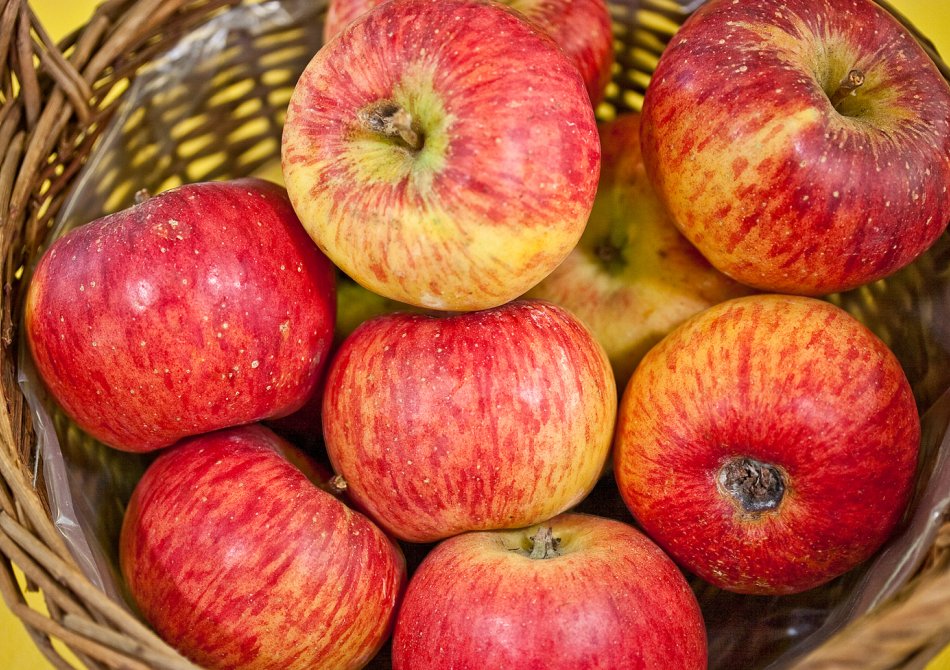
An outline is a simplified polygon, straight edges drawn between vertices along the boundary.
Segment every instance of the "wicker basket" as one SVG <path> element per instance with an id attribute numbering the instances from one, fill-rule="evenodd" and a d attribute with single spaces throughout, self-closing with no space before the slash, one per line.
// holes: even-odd
<path id="1" fill-rule="evenodd" d="M 28 270 L 52 235 L 130 203 L 137 188 L 156 192 L 183 182 L 244 176 L 275 163 L 285 108 L 297 76 L 319 45 L 326 0 L 257 3 L 234 0 L 107 0 L 84 27 L 57 45 L 50 40 L 25 0 L 0 0 L 0 52 L 4 59 L 0 76 L 0 234 L 4 290 L 0 323 L 3 411 L 0 427 L 0 593 L 54 667 L 70 668 L 50 638 L 62 640 L 88 668 L 194 668 L 134 616 L 115 593 L 96 585 L 53 519 L 57 503 L 50 498 L 41 425 L 34 424 L 29 405 L 42 404 L 42 398 L 26 398 L 17 380 L 28 371 L 18 334 Z M 920 261 L 889 279 L 831 299 L 865 321 L 894 349 L 909 374 L 921 412 L 937 404 L 927 430 L 934 445 L 943 445 L 950 414 L 950 347 L 940 316 L 950 322 L 950 238 L 948 234 Z M 891 598 L 794 662 L 796 668 L 919 668 L 950 640 L 950 524 L 943 523 L 916 574 Z M 612 0 L 618 66 L 599 116 L 639 109 L 656 60 L 675 29 L 702 2 L 679 0 Z M 116 536 L 124 504 L 146 461 L 115 452 L 91 441 L 54 410 L 51 420 L 66 459 L 75 473 L 98 473 L 94 486 L 107 486 L 110 503 L 97 507 L 95 527 L 83 529 L 104 554 L 102 563 L 114 571 L 109 545 Z M 217 45 L 216 63 L 151 89 L 157 60 L 171 49 L 201 49 L 201 40 L 189 39 L 238 5 L 251 12 L 285 12 L 294 19 L 261 30 L 231 30 L 226 44 Z M 30 587 L 42 590 L 49 614 L 30 609 L 17 585 L 11 565 L 25 572 Z M 584 506 L 589 510 L 626 515 L 621 503 L 601 487 Z M 950 444 L 928 455 L 928 469 L 949 456 Z M 129 107 L 129 96 L 147 96 L 149 105 Z M 946 77 L 950 70 L 920 37 Z M 831 599 L 853 580 L 823 593 Z M 387 667 L 385 650 L 372 667 Z"/>

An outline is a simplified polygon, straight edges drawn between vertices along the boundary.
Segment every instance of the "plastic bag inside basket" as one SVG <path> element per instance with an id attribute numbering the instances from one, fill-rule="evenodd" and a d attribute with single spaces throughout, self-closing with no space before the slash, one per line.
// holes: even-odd
<path id="1" fill-rule="evenodd" d="M 225 12 L 181 39 L 173 49 L 140 73 L 80 177 L 59 218 L 54 237 L 75 226 L 131 204 L 135 192 L 144 187 L 154 194 L 181 183 L 262 174 L 274 178 L 286 105 L 300 72 L 321 45 L 323 3 L 310 1 L 267 2 Z M 950 246 L 947 236 L 922 260 L 895 277 L 832 299 L 864 321 L 894 349 L 908 373 L 924 415 L 922 452 L 917 493 L 903 530 L 871 561 L 826 586 L 792 597 L 751 597 L 724 593 L 693 579 L 709 630 L 710 668 L 781 668 L 801 656 L 846 624 L 894 593 L 920 565 L 928 551 L 950 500 L 950 394 L 944 394 L 950 373 L 950 333 L 945 332 L 950 315 L 950 263 L 943 262 Z M 25 352 L 21 352 L 21 385 L 33 410 L 38 436 L 35 453 L 38 482 L 45 482 L 54 518 L 80 564 L 91 579 L 119 599 L 123 589 L 117 565 L 117 539 L 125 506 L 150 457 L 115 452 L 82 434 L 45 395 Z M 687 10 L 652 9 L 647 0 L 641 5 L 631 2 L 612 4 L 620 66 L 608 91 L 608 102 L 597 111 L 603 116 L 638 108 L 655 57 Z M 608 477 L 593 492 L 580 509 L 634 523 Z M 406 546 L 411 566 L 422 550 Z M 385 667 L 385 650 L 371 667 Z"/>

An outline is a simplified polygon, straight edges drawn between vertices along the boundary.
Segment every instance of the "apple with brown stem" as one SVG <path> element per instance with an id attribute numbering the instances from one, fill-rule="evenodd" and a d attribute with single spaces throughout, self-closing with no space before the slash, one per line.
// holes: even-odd
<path id="1" fill-rule="evenodd" d="M 943 233 L 950 218 L 950 87 L 928 55 L 892 15 L 870 0 L 711 0 L 698 9 L 675 36 L 661 58 L 646 94 L 643 110 L 643 151 L 651 177 L 681 230 L 718 269 L 744 283 L 771 291 L 817 295 L 850 289 L 891 274 L 915 259 Z"/>
<path id="2" fill-rule="evenodd" d="M 282 162 L 288 193 L 307 230 L 332 261 L 358 283 L 385 297 L 432 309 L 460 311 L 495 307 L 523 294 L 557 266 L 579 240 L 592 205 L 599 171 L 600 153 L 592 107 L 578 71 L 552 40 L 499 4 L 466 0 L 391 0 L 364 14 L 318 52 L 297 83 L 290 105 L 282 142 Z"/>
<path id="3" fill-rule="evenodd" d="M 445 540 L 429 553 L 413 576 L 397 618 L 393 643 L 394 670 L 480 670 L 484 668 L 523 668 L 531 670 L 573 670 L 577 668 L 705 670 L 706 666 L 706 631 L 696 598 L 674 562 L 637 529 L 618 521 L 581 514 L 564 514 L 537 526 L 517 530 L 468 533 Z"/>
<path id="4" fill-rule="evenodd" d="M 304 476 L 320 471 L 303 454 L 260 425 L 252 425 L 188 439 L 160 456 L 148 469 L 133 493 L 123 524 L 120 545 L 120 566 L 136 605 L 162 638 L 193 660 L 209 669 L 242 668 L 249 670 L 360 669 L 373 657 L 389 635 L 406 576 L 405 563 L 399 548 L 361 514 L 355 512 Z"/>

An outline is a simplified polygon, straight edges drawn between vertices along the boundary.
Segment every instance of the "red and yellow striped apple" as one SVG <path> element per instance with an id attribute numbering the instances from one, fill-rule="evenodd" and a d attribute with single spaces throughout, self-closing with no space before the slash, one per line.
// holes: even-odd
<path id="1" fill-rule="evenodd" d="M 584 325 L 562 308 L 539 301 L 518 301 L 490 310 L 440 317 L 404 313 L 382 316 L 365 322 L 343 343 L 330 364 L 323 407 L 324 438 L 334 470 L 345 478 L 351 499 L 396 537 L 415 542 L 428 542 L 471 530 L 523 527 L 554 516 L 582 500 L 598 481 L 610 448 L 616 412 L 617 392 L 607 357 Z"/>
<path id="2" fill-rule="evenodd" d="M 706 668 L 706 633 L 696 598 L 674 562 L 638 530 L 619 521 L 579 514 L 565 514 L 537 526 L 519 530 L 466 533 L 441 542 L 423 561 L 410 582 L 397 618 L 393 643 L 394 670 L 480 670 L 484 668 L 522 668 L 532 670 L 606 669 L 641 670 L 653 669 L 702 670 Z"/>
<path id="3" fill-rule="evenodd" d="M 899 522 L 912 492 L 921 428 L 910 386 L 896 358 L 876 336 L 842 309 L 811 298 L 764 294 L 725 302 L 687 321 L 647 354 L 631 379 L 621 401 L 615 445 L 615 474 L 623 499 L 647 533 L 683 566 L 722 589 L 753 594 L 788 594 L 818 586 L 860 564 L 880 547 Z"/>
<path id="4" fill-rule="evenodd" d="M 612 28 L 610 15 L 604 0 L 499 0 L 501 4 L 507 5 L 552 38 L 577 66 L 583 78 L 591 100 L 595 104 L 602 100 L 605 88 L 611 77 L 611 69 L 614 61 Z M 324 25 L 324 40 L 329 41 L 350 23 L 380 3 L 384 0 L 331 0 Z"/>
<path id="5" fill-rule="evenodd" d="M 619 389 L 623 388 L 642 356 L 671 330 L 691 316 L 719 302 L 750 293 L 751 289 L 732 280 L 715 269 L 679 232 L 656 195 L 646 174 L 640 149 L 640 117 L 636 114 L 627 114 L 600 126 L 602 149 L 602 173 L 591 216 L 580 242 L 563 263 L 529 292 L 528 296 L 552 301 L 568 309 L 588 325 L 610 358 Z"/>
<path id="6" fill-rule="evenodd" d="M 283 173 L 290 198 L 306 229 L 334 263 L 360 284 L 385 297 L 428 308 L 459 311 L 488 308 L 508 302 L 536 284 L 565 258 L 581 235 L 594 199 L 601 155 L 592 107 L 578 71 L 552 40 L 499 4 L 469 0 L 392 0 L 364 14 L 318 52 L 299 79 L 290 103 L 282 144 Z"/>
<path id="7" fill-rule="evenodd" d="M 303 404 L 321 376 L 332 340 L 335 310 L 334 269 L 303 229 L 282 188 L 258 179 L 188 185 L 151 197 L 130 208 L 79 227 L 55 242 L 40 260 L 28 292 L 25 321 L 26 333 L 38 370 L 55 398 L 82 429 L 113 447 L 131 451 L 146 451 L 169 446 L 183 437 L 291 413 Z"/>
<path id="8" fill-rule="evenodd" d="M 148 622 L 170 644 L 207 669 L 241 668 L 247 670 L 343 670 L 364 667 L 389 636 L 406 576 L 404 559 L 398 547 L 367 519 L 319 488 L 290 462 L 306 464 L 306 456 L 257 424 L 188 439 L 160 456 L 146 472 L 134 492 L 123 523 L 120 546 L 120 566 L 134 600 Z"/>
<path id="9" fill-rule="evenodd" d="M 870 0 L 710 0 L 697 11 L 673 39 L 657 66 L 644 100 L 643 149 L 648 169 L 678 226 L 717 268 L 744 283 L 776 292 L 818 295 L 852 288 L 890 274 L 914 260 L 942 234 L 950 218 L 950 88 L 930 58 L 892 15 Z"/>

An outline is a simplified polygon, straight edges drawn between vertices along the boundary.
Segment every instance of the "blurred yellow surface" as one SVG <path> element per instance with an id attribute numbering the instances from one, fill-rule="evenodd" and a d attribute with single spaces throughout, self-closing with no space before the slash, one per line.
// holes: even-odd
<path id="1" fill-rule="evenodd" d="M 19 620 L 0 603 L 0 670 L 45 670 L 51 667 L 37 650 Z M 932 39 L 942 54 L 950 56 L 950 7 L 945 0 L 892 0 L 893 5 L 904 13 Z M 58 39 L 84 22 L 89 16 L 97 3 L 93 0 L 32 0 L 31 5 L 54 39 Z M 928 666 L 928 670 L 950 670 L 950 647 Z M 29 601 L 36 606 L 40 603 L 40 598 L 34 594 L 29 597 Z"/>

